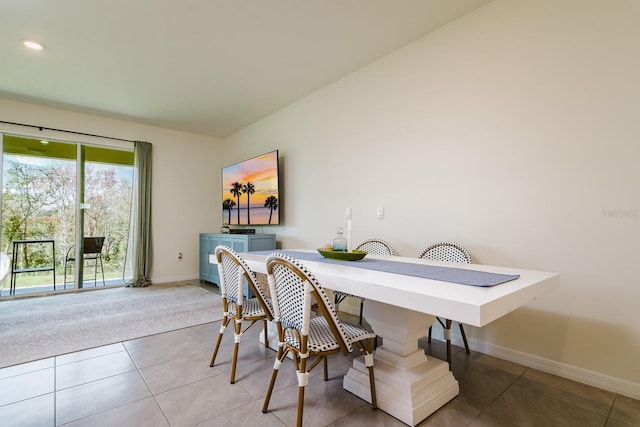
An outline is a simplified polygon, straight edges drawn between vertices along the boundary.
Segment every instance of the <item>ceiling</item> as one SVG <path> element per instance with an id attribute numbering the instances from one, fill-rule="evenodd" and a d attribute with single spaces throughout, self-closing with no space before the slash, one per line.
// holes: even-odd
<path id="1" fill-rule="evenodd" d="M 111 117 L 183 131 L 223 138 L 300 99 L 406 44 L 491 1 L 489 0 L 136 0 L 0 0 L 0 59 L 0 97 Z M 35 38 L 47 45 L 43 51 L 31 51 L 21 44 L 21 38 Z"/>

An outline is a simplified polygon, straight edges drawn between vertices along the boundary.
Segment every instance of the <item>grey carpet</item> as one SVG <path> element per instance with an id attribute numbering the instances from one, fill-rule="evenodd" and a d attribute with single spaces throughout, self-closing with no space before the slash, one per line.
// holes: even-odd
<path id="1" fill-rule="evenodd" d="M 222 303 L 219 294 L 204 289 L 196 285 L 174 283 L 170 284 L 156 284 L 143 288 L 129 288 L 123 287 L 0 301 L 0 367 L 4 367 L 80 350 L 109 344 L 219 320 L 222 318 Z"/>

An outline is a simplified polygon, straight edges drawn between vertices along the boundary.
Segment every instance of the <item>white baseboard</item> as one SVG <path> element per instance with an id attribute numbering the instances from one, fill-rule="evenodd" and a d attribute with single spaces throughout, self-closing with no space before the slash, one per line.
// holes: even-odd
<path id="1" fill-rule="evenodd" d="M 585 384 L 616 393 L 620 395 L 640 400 L 640 384 L 563 363 L 549 359 L 518 351 L 467 337 L 470 349 L 474 351 L 492 356 L 555 375 Z M 461 335 L 457 332 L 457 328 L 452 328 L 451 340 L 453 344 L 462 347 L 464 346 Z M 443 337 L 442 328 L 436 323 L 431 336 L 435 339 L 442 341 Z M 358 315 L 354 306 L 344 303 L 340 305 L 340 310 L 351 314 Z"/>
<path id="2" fill-rule="evenodd" d="M 468 339 L 469 346 L 472 350 L 516 363 L 545 372 L 619 394 L 628 397 L 635 399 L 640 399 L 640 384 L 588 370 L 552 360 L 492 344 L 472 339 Z M 456 345 L 463 346 L 461 338 L 457 343 L 459 337 L 452 337 Z"/>
<path id="3" fill-rule="evenodd" d="M 151 279 L 152 283 L 166 283 L 183 281 L 194 280 L 198 280 L 198 276 L 188 275 L 183 275 L 179 276 L 174 276 L 156 277 L 152 277 Z"/>
<path id="4" fill-rule="evenodd" d="M 581 368 L 538 356 L 526 353 L 467 337 L 468 343 L 471 350 L 492 356 L 555 375 L 635 399 L 640 399 L 640 384 Z M 464 346 L 461 335 L 457 332 L 457 328 L 452 328 L 451 340 L 453 344 L 460 347 Z M 443 340 L 442 328 L 437 323 L 432 335 L 434 339 Z"/>

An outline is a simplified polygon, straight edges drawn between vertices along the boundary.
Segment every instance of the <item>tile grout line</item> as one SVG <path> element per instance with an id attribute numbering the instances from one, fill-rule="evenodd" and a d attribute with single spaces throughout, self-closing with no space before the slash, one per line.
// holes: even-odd
<path id="1" fill-rule="evenodd" d="M 484 414 L 494 416 L 502 420 L 509 422 L 513 424 L 512 421 L 499 416 L 494 414 L 490 414 L 486 412 L 489 407 L 493 404 L 509 390 L 514 386 L 519 379 L 523 377 L 530 368 L 526 367 L 525 366 L 525 370 L 519 375 L 500 393 L 474 418 L 474 420 Z"/>
<path id="2" fill-rule="evenodd" d="M 606 417 L 605 420 L 604 426 L 606 426 L 609 420 L 614 408 L 616 402 L 618 398 L 618 396 L 616 393 L 612 402 Z"/>
<path id="3" fill-rule="evenodd" d="M 167 425 L 171 427 L 172 425 L 167 415 L 162 407 L 158 401 L 155 394 L 148 383 L 146 379 L 141 371 L 142 368 L 138 365 L 133 357 L 129 351 L 129 348 L 125 346 L 123 341 L 122 344 L 126 351 L 128 356 L 136 368 L 137 371 L 142 380 L 149 391 L 153 400 L 162 414 L 167 423 Z"/>

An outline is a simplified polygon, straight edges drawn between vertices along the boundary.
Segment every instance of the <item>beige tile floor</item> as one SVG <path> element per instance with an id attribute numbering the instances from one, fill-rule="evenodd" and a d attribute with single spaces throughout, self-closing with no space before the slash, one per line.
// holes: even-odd
<path id="1" fill-rule="evenodd" d="M 259 325 L 246 332 L 242 343 L 235 385 L 229 383 L 233 336 L 227 332 L 215 367 L 208 366 L 220 322 L 207 324 L 41 360 L 0 370 L 0 426 L 152 426 L 295 426 L 297 386 L 292 366 L 284 365 L 280 372 L 268 414 L 262 414 L 261 407 L 276 353 L 258 343 Z M 456 346 L 453 359 L 453 371 L 460 384 L 460 395 L 422 422 L 419 426 L 640 426 L 640 401 L 628 398 L 475 352 L 469 355 Z M 350 358 L 334 356 L 329 363 L 330 379 L 326 383 L 319 376 L 321 367 L 313 371 L 307 387 L 304 426 L 400 426 L 405 425 L 381 411 L 372 411 L 369 404 L 342 389 L 342 377 L 350 366 Z M 427 354 L 444 358 L 444 345 L 438 341 L 428 344 L 425 339 L 421 344 Z"/>

